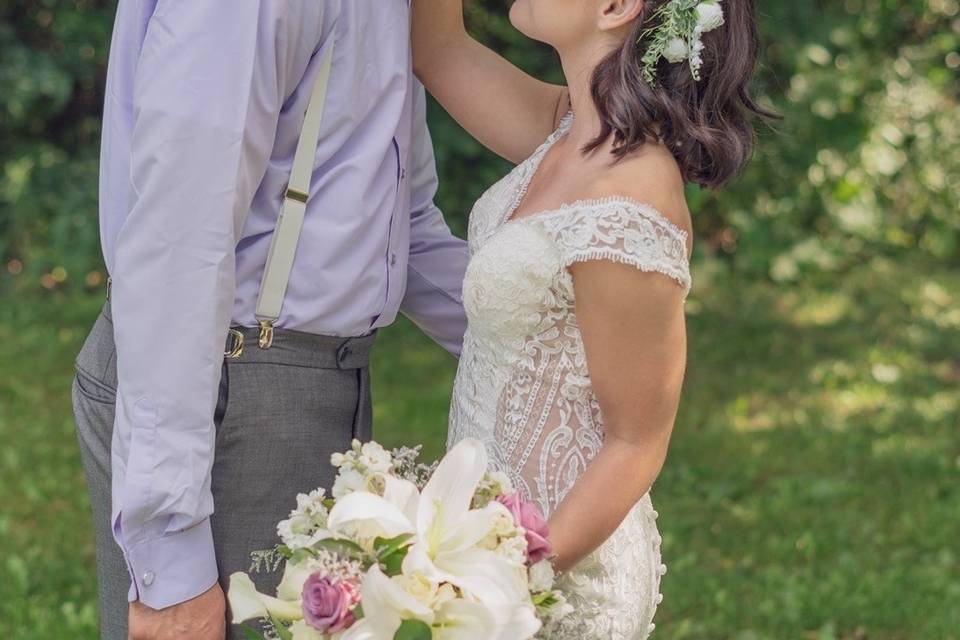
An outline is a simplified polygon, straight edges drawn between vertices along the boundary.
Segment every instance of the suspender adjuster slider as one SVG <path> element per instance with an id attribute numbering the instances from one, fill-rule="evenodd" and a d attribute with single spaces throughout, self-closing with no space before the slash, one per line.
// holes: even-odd
<path id="1" fill-rule="evenodd" d="M 259 323 L 260 327 L 259 342 L 259 347 L 262 349 L 269 349 L 272 345 L 274 333 L 273 321 L 269 320 L 261 320 Z"/>
<path id="2" fill-rule="evenodd" d="M 297 201 L 303 203 L 307 203 L 309 197 L 307 193 L 293 188 L 288 187 L 285 194 L 285 198 Z"/>

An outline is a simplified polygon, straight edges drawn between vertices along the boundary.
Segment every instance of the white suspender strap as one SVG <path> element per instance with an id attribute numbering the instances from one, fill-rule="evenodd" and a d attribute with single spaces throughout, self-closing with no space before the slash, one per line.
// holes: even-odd
<path id="1" fill-rule="evenodd" d="M 273 326 L 280 316 L 303 223 L 306 206 L 310 192 L 311 181 L 333 57 L 334 41 L 323 55 L 308 105 L 296 149 L 290 177 L 273 235 L 261 284 L 255 315 L 261 327 L 259 345 L 263 349 L 271 347 L 273 336 Z"/>

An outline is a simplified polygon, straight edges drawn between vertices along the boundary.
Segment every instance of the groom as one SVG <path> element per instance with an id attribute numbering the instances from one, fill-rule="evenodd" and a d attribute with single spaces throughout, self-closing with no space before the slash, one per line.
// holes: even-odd
<path id="1" fill-rule="evenodd" d="M 223 582 L 231 572 L 249 569 L 249 553 L 276 544 L 275 524 L 295 505 L 295 494 L 331 483 L 330 454 L 372 434 L 368 358 L 377 328 L 391 324 L 399 309 L 456 356 L 466 326 L 459 292 L 467 257 L 465 243 L 453 237 L 432 201 L 437 182 L 422 88 L 411 75 L 408 0 L 288 0 L 284 1 L 120 0 L 111 44 L 102 143 L 100 213 L 103 253 L 113 282 L 108 300 L 77 360 L 73 403 L 95 521 L 103 639 L 120 640 L 130 638 L 211 640 L 225 637 Z M 270 591 L 277 577 L 260 574 L 257 587 Z"/>

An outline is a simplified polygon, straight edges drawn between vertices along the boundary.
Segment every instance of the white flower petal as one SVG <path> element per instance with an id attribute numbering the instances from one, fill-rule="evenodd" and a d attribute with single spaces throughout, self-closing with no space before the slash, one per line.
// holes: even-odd
<path id="1" fill-rule="evenodd" d="M 271 597 L 258 592 L 249 576 L 241 572 L 231 574 L 228 591 L 228 599 L 234 623 L 240 623 L 248 620 L 266 617 L 268 613 L 281 621 L 289 621 L 301 619 L 303 615 L 299 597 L 295 602 Z"/>
<path id="2" fill-rule="evenodd" d="M 302 620 L 296 622 L 291 626 L 290 630 L 293 640 L 325 640 L 325 637 L 319 631 L 308 625 Z"/>
<path id="3" fill-rule="evenodd" d="M 541 621 L 537 618 L 535 608 L 529 604 L 515 604 L 508 607 L 506 613 L 507 617 L 506 622 L 497 627 L 498 635 L 491 636 L 496 640 L 525 640 L 536 635 L 542 625 Z"/>
<path id="4" fill-rule="evenodd" d="M 282 579 L 277 589 L 277 597 L 283 600 L 300 602 L 302 596 L 303 586 L 306 581 L 313 572 L 306 561 L 296 564 L 287 562 L 284 571 Z"/>
<path id="5" fill-rule="evenodd" d="M 698 23 L 697 21 L 697 28 L 704 33 L 708 32 L 720 27 L 724 24 L 724 16 L 722 7 L 719 2 L 714 2 L 709 0 L 705 0 L 696 7 Z"/>
<path id="6" fill-rule="evenodd" d="M 437 613 L 436 621 L 438 625 L 433 634 L 434 640 L 490 640 L 493 629 L 498 626 L 492 611 L 481 603 L 469 601 L 462 599 L 455 599 L 444 604 Z"/>
<path id="7" fill-rule="evenodd" d="M 668 41 L 663 51 L 663 57 L 672 63 L 677 63 L 686 59 L 689 52 L 687 44 L 682 38 L 673 38 Z"/>
<path id="8" fill-rule="evenodd" d="M 541 628 L 541 623 L 536 617 L 534 608 L 527 604 L 514 604 L 490 607 L 477 602 L 463 599 L 455 599 L 444 604 L 437 613 L 434 640 L 526 640 L 533 637 Z"/>
<path id="9" fill-rule="evenodd" d="M 414 483 L 392 476 L 387 476 L 383 498 L 397 507 L 409 520 L 412 523 L 416 522 L 420 496 L 420 492 Z"/>
<path id="10" fill-rule="evenodd" d="M 378 534 L 387 537 L 393 537 L 406 533 L 414 533 L 414 526 L 406 516 L 398 507 L 382 497 L 366 492 L 355 492 L 340 498 L 331 510 L 328 519 L 328 527 L 333 531 L 342 531 L 345 526 L 351 524 L 358 524 L 368 526 L 376 530 Z"/>
<path id="11" fill-rule="evenodd" d="M 366 574 L 362 587 L 362 603 L 364 614 L 363 620 L 369 625 L 376 638 L 393 638 L 403 619 L 418 619 L 432 625 L 434 612 L 428 607 L 406 592 L 398 582 L 385 575 L 380 569 L 378 565 L 374 565 Z"/>
<path id="12" fill-rule="evenodd" d="M 535 592 L 548 591 L 552 589 L 555 579 L 555 573 L 551 562 L 547 559 L 543 559 L 532 566 L 529 570 L 529 582 L 530 590 Z"/>
<path id="13" fill-rule="evenodd" d="M 503 557 L 491 551 L 473 548 L 451 553 L 442 554 L 435 558 L 433 562 L 439 574 L 447 581 L 484 603 L 489 605 L 520 602 L 527 598 L 525 567 L 515 566 Z"/>
<path id="14" fill-rule="evenodd" d="M 355 623 L 349 628 L 344 631 L 333 636 L 333 640 L 379 640 L 379 636 L 376 635 L 369 621 L 365 619 L 361 619 Z"/>
<path id="15" fill-rule="evenodd" d="M 441 548 L 446 552 L 457 551 L 475 546 L 479 542 L 487 536 L 493 528 L 499 516 L 505 514 L 512 524 L 513 518 L 505 506 L 497 502 L 492 502 L 482 509 L 472 510 L 466 513 L 460 521 L 455 523 L 450 523 L 450 528 L 444 531 L 440 544 Z"/>
<path id="16" fill-rule="evenodd" d="M 476 489 L 487 468 L 487 453 L 482 443 L 477 439 L 467 438 L 457 443 L 443 458 L 422 492 L 418 516 L 417 527 L 421 534 L 427 536 L 432 528 L 438 526 L 446 530 L 448 522 L 455 522 L 464 516 L 469 509 Z M 440 523 L 433 522 L 439 515 Z"/>

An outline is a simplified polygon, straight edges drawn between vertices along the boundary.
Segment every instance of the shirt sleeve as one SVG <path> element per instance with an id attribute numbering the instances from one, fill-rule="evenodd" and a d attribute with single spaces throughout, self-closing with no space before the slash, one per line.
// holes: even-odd
<path id="1" fill-rule="evenodd" d="M 161 1 L 147 25 L 134 88 L 130 178 L 134 195 L 116 243 L 112 296 L 119 382 L 112 457 L 114 534 L 124 553 L 132 580 L 129 597 L 157 610 L 194 598 L 214 585 L 218 577 L 209 518 L 213 510 L 211 475 L 215 437 L 214 416 L 227 333 L 234 299 L 234 249 L 271 152 L 284 91 L 279 71 L 288 63 L 284 47 L 295 39 L 282 31 L 299 20 L 287 2 L 235 2 L 226 11 L 222 2 Z"/>
<path id="2" fill-rule="evenodd" d="M 438 182 L 432 142 L 426 123 L 426 99 L 423 87 L 418 82 L 414 99 L 411 159 L 411 222 L 410 245 L 406 291 L 401 304 L 401 311 L 435 341 L 456 357 L 460 354 L 467 323 L 462 301 L 462 283 L 468 260 L 467 242 L 453 235 L 434 201 Z"/>

